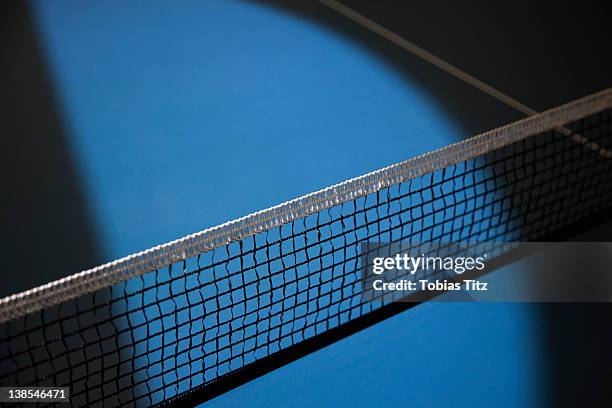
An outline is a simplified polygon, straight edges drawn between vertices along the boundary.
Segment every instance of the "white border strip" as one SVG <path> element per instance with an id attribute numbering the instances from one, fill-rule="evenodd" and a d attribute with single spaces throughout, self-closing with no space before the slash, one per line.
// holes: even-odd
<path id="1" fill-rule="evenodd" d="M 442 70 L 473 86 L 483 92 L 509 106 L 526 115 L 530 116 L 538 113 L 537 111 L 493 87 L 431 53 L 399 35 L 389 30 L 343 4 L 335 0 L 317 0 L 317 1 L 365 28 L 377 34 L 392 43 L 428 62 Z"/>
<path id="2" fill-rule="evenodd" d="M 0 299 L 0 323 L 6 322 L 137 276 L 201 254 L 222 246 L 307 216 L 403 182 L 479 156 L 528 137 L 558 127 L 603 110 L 612 107 L 612 87 L 600 92 L 561 106 L 422 155 L 346 181 L 249 215 L 149 249 L 23 292 Z"/>
<path id="3" fill-rule="evenodd" d="M 397 34 L 387 29 L 339 2 L 335 0 L 317 0 L 322 4 L 326 6 L 365 28 L 375 33 L 383 38 L 429 63 L 465 82 L 518 111 L 528 116 L 536 115 L 538 112 L 519 101 L 493 87 L 420 47 Z M 570 130 L 563 128 L 559 128 L 558 130 L 576 142 L 584 145 L 600 154 L 608 159 L 612 159 L 612 151 L 606 149 L 577 134 L 572 135 Z"/>

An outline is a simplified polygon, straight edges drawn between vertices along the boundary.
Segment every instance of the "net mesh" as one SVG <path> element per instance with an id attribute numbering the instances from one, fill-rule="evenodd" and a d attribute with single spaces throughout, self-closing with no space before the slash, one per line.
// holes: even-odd
<path id="1" fill-rule="evenodd" d="M 607 208 L 612 201 L 612 160 L 552 129 L 482 155 L 360 197 L 201 254 L 0 324 L 0 385 L 5 386 L 70 386 L 72 406 L 148 406 L 224 381 L 268 357 L 362 317 L 395 301 L 389 292 L 368 301 L 362 297 L 362 244 L 379 242 L 532 241 Z M 564 125 L 567 129 L 605 148 L 612 149 L 611 113 L 608 109 Z"/>

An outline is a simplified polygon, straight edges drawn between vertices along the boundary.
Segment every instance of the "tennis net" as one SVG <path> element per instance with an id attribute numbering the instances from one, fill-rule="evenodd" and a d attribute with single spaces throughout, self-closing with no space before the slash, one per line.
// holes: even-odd
<path id="1" fill-rule="evenodd" d="M 501 242 L 535 241 L 571 226 L 580 226 L 586 218 L 608 213 L 612 200 L 612 88 L 549 111 L 248 216 L 51 283 L 35 289 L 0 300 L 0 386 L 69 386 L 73 406 L 146 406 L 176 402 L 188 397 L 205 400 L 384 317 L 396 305 L 394 297 L 364 298 L 362 294 L 362 243 L 409 242 L 429 243 L 482 241 Z"/>

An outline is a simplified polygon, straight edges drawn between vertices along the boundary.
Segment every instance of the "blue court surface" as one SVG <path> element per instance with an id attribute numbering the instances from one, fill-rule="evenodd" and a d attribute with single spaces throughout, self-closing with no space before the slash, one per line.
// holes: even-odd
<path id="1" fill-rule="evenodd" d="M 112 260 L 255 211 L 454 142 L 471 134 L 462 124 L 462 110 L 450 108 L 417 77 L 412 77 L 389 61 L 373 44 L 385 49 L 384 41 L 365 33 L 355 36 L 329 23 L 341 17 L 330 16 L 324 21 L 255 1 L 222 0 L 199 2 L 117 2 L 35 1 L 31 3 L 76 163 L 105 260 Z M 527 407 L 544 405 L 538 318 L 531 305 L 507 304 L 427 303 L 418 306 L 250 382 L 209 402 L 210 407 L 239 406 L 340 406 L 371 407 L 380 406 Z M 482 94 L 481 103 L 505 113 L 506 109 Z M 434 67 L 422 68 L 441 81 L 450 81 Z"/>

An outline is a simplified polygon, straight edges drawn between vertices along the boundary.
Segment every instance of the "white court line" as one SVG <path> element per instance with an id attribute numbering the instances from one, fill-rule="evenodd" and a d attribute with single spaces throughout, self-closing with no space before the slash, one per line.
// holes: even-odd
<path id="1" fill-rule="evenodd" d="M 336 0 L 317 0 L 317 1 L 360 25 L 377 34 L 394 44 L 407 51 L 434 65 L 440 69 L 454 76 L 507 105 L 524 114 L 531 117 L 539 112 L 517 100 L 489 85 L 422 48 L 344 5 Z M 569 137 L 573 140 L 597 152 L 608 159 L 612 159 L 612 152 L 578 134 L 572 134 L 571 130 L 562 127 L 556 129 L 561 133 Z"/>

